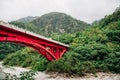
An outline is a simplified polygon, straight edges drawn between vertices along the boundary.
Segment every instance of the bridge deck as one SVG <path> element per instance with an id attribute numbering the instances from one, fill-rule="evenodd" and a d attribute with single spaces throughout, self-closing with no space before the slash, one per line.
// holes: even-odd
<path id="1" fill-rule="evenodd" d="M 47 38 L 38 34 L 32 32 L 18 27 L 4 22 L 2 21 L 0 21 L 0 25 L 4 25 L 3 26 L 11 28 L 17 30 L 21 32 L 23 32 L 30 35 L 43 39 L 47 41 L 49 41 L 63 46 L 68 47 L 70 46 L 65 44 L 64 44 L 57 41 L 50 39 L 52 38 Z"/>

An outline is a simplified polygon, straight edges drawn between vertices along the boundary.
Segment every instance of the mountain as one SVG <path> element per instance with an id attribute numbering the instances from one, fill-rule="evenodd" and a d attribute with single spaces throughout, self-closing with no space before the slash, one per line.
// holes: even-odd
<path id="1" fill-rule="evenodd" d="M 86 22 L 78 20 L 74 18 L 73 18 L 70 16 L 64 13 L 54 12 L 50 12 L 52 13 L 48 13 L 43 15 L 39 17 L 29 17 L 31 16 L 23 18 L 16 21 L 14 21 L 10 22 L 10 23 L 22 28 L 29 30 L 38 34 L 44 35 L 45 36 L 49 36 L 53 33 L 61 34 L 64 33 L 73 33 L 85 30 L 87 28 L 91 25 L 86 23 Z"/>
<path id="2" fill-rule="evenodd" d="M 72 33 L 81 31 L 85 29 L 90 25 L 88 24 L 87 23 L 76 19 L 71 17 L 71 16 L 68 15 L 64 13 L 54 12 L 49 13 L 45 14 L 40 17 L 35 19 L 36 20 L 31 21 L 31 23 L 38 27 L 40 33 L 41 32 L 47 35 L 48 35 L 52 33 Z"/>
<path id="3" fill-rule="evenodd" d="M 34 16 L 29 16 L 16 20 L 18 22 L 28 22 L 32 21 L 37 18 L 39 18 L 37 16 L 33 17 Z"/>

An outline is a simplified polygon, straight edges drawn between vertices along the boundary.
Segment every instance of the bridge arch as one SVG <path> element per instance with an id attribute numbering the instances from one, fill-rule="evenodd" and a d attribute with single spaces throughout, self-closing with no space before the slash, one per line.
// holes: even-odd
<path id="1" fill-rule="evenodd" d="M 63 54 L 67 51 L 69 46 L 59 42 L 46 38 L 42 36 L 37 35 L 28 31 L 26 31 L 22 29 L 11 27 L 11 26 L 7 24 L 7 25 L 2 23 L 2 25 L 0 22 L 0 42 L 10 42 L 24 45 L 32 48 L 37 51 L 50 61 L 55 60 L 57 60 L 62 57 Z"/>
<path id="2" fill-rule="evenodd" d="M 57 60 L 55 56 L 48 50 L 42 46 L 36 43 L 33 43 L 29 41 L 15 40 L 3 40 L 7 38 L 6 37 L 2 37 L 1 39 L 0 37 L 0 42 L 7 42 L 19 44 L 29 47 L 33 49 L 44 56 L 46 58 L 50 61 L 53 60 Z"/>

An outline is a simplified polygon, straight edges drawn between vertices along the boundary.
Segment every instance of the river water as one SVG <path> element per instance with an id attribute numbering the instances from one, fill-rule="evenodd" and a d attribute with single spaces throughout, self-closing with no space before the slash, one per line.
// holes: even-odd
<path id="1" fill-rule="evenodd" d="M 88 74 L 87 76 L 81 77 L 65 77 L 63 73 L 62 77 L 60 74 L 56 73 L 50 73 L 48 74 L 44 72 L 36 72 L 38 73 L 34 76 L 35 80 L 120 80 L 120 74 L 106 73 L 100 72 L 95 74 L 98 76 L 96 77 L 92 74 Z M 10 73 L 11 75 L 15 75 L 19 76 L 20 73 L 23 72 L 31 70 L 26 68 L 16 67 L 4 66 L 3 67 L 2 62 L 0 62 L 0 80 L 4 77 L 4 74 L 2 73 Z"/>

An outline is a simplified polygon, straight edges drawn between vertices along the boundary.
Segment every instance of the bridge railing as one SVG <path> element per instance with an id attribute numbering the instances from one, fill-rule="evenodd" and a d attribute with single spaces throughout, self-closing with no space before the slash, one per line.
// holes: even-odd
<path id="1" fill-rule="evenodd" d="M 38 34 L 32 32 L 22 28 L 20 28 L 17 26 L 12 25 L 3 21 L 0 21 L 0 25 L 4 25 L 3 26 L 11 28 L 25 33 L 35 36 L 39 38 L 41 38 L 45 40 L 50 41 L 54 43 L 59 44 L 64 46 L 69 47 L 69 45 L 64 44 L 57 41 L 50 39 L 52 38 L 47 38 Z"/>
<path id="2" fill-rule="evenodd" d="M 18 30 L 24 32 L 26 32 L 26 30 L 18 27 L 19 26 L 16 26 L 6 23 L 2 21 L 0 21 L 0 25 L 4 25 L 5 27 L 9 27 L 13 29 Z"/>

